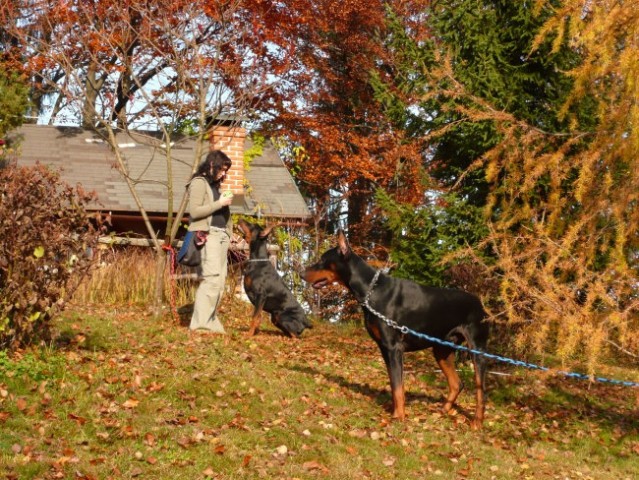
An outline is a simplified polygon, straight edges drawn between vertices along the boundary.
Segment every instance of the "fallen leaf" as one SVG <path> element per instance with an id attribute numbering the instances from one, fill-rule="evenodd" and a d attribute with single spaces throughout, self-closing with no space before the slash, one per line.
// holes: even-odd
<path id="1" fill-rule="evenodd" d="M 146 433 L 144 439 L 144 443 L 149 446 L 153 447 L 155 444 L 155 439 L 154 435 L 150 433 Z"/>
<path id="2" fill-rule="evenodd" d="M 71 413 L 70 412 L 67 416 L 67 418 L 74 421 L 79 425 L 84 425 L 87 421 L 86 419 L 75 414 Z"/>
<path id="3" fill-rule="evenodd" d="M 303 463 L 303 468 L 308 471 L 319 470 L 324 472 L 328 472 L 328 469 L 322 464 L 316 461 L 308 461 Z"/>
<path id="4" fill-rule="evenodd" d="M 121 405 L 125 408 L 130 409 L 137 407 L 139 403 L 139 401 L 135 399 L 132 398 L 127 400 Z"/>
<path id="5" fill-rule="evenodd" d="M 149 392 L 158 392 L 164 389 L 165 384 L 155 383 L 157 382 L 152 382 L 147 386 L 146 390 Z"/>
<path id="6" fill-rule="evenodd" d="M 366 437 L 367 433 L 365 430 L 361 429 L 354 429 L 350 431 L 349 432 L 349 436 L 357 438 L 362 438 Z"/>
<path id="7" fill-rule="evenodd" d="M 185 437 L 181 437 L 181 438 L 177 440 L 178 445 L 179 445 L 184 448 L 188 448 L 190 446 L 191 442 L 191 441 L 189 438 Z"/>

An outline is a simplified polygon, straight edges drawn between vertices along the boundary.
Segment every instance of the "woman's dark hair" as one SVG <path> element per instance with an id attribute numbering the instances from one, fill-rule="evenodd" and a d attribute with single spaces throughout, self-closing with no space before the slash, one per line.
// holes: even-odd
<path id="1" fill-rule="evenodd" d="M 205 159 L 198 165 L 197 169 L 191 178 L 202 177 L 206 178 L 208 182 L 214 185 L 219 184 L 219 180 L 216 180 L 218 173 L 222 170 L 228 170 L 232 164 L 231 160 L 225 153 L 220 150 L 214 150 L 209 152 Z"/>

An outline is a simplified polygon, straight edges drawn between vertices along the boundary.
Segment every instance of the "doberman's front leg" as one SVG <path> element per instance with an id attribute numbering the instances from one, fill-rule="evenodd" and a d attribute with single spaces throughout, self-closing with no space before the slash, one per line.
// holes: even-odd
<path id="1" fill-rule="evenodd" d="M 265 302 L 260 296 L 256 300 L 252 317 L 252 321 L 248 333 L 249 336 L 254 336 L 258 330 L 261 322 L 261 314 Z"/>
<path id="2" fill-rule="evenodd" d="M 389 377 L 393 404 L 393 408 L 392 417 L 401 420 L 405 420 L 405 395 L 403 379 L 403 351 L 396 349 L 387 349 L 380 346 L 383 357 L 386 364 Z"/>

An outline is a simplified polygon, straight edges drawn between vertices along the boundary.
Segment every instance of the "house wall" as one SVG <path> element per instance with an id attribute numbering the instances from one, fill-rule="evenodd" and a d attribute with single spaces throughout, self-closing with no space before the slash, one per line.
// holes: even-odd
<path id="1" fill-rule="evenodd" d="M 236 126 L 226 126 L 221 125 L 213 127 L 210 137 L 210 142 L 211 150 L 218 149 L 226 153 L 233 162 L 222 188 L 229 187 L 234 194 L 243 194 L 245 185 L 244 176 L 244 145 L 246 134 L 246 129 Z"/>

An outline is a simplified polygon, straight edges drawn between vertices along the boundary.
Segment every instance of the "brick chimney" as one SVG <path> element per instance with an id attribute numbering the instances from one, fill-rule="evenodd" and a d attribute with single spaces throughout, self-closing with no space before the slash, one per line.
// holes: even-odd
<path id="1" fill-rule="evenodd" d="M 246 135 L 246 131 L 243 127 L 237 126 L 216 125 L 212 127 L 210 134 L 210 146 L 211 150 L 217 149 L 221 150 L 228 155 L 232 162 L 231 168 L 223 185 L 231 189 L 234 194 L 244 194 L 244 143 Z"/>

